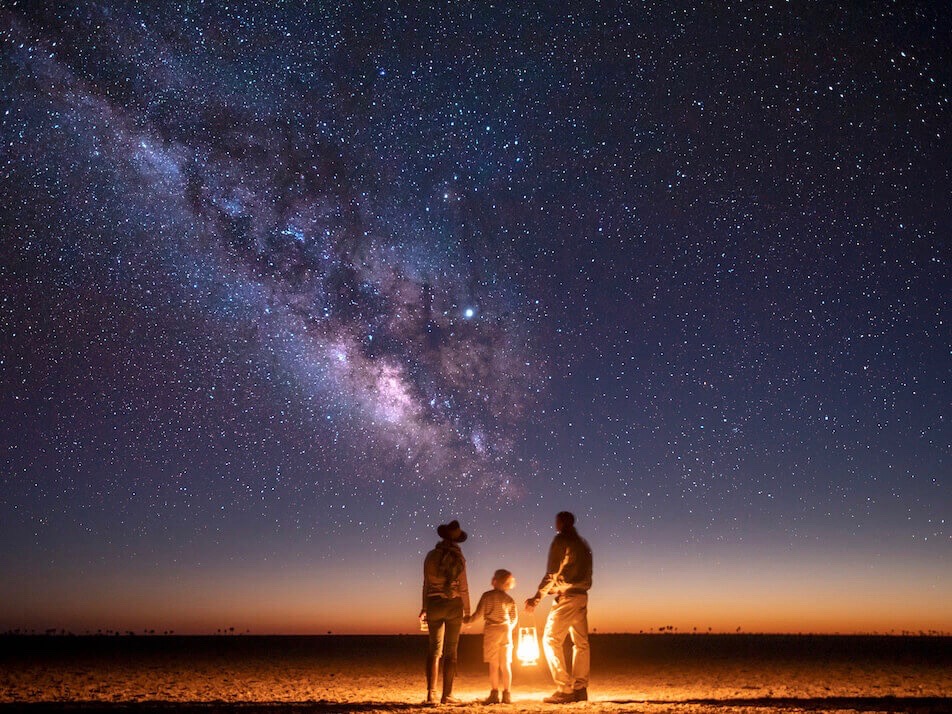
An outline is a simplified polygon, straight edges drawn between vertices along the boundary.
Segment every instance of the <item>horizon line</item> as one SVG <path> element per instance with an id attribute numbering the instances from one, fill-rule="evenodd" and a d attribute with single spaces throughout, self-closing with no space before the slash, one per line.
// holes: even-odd
<path id="1" fill-rule="evenodd" d="M 49 628 L 41 630 L 8 629 L 0 632 L 0 637 L 90 638 L 117 638 L 207 637 L 226 638 L 253 637 L 414 637 L 425 637 L 426 633 L 421 631 L 403 632 L 302 632 L 258 632 L 244 631 L 194 632 L 158 631 L 104 630 L 75 632 L 60 628 Z M 589 636 L 637 636 L 670 637 L 723 636 L 735 637 L 751 636 L 854 637 L 952 637 L 952 631 L 930 629 L 926 630 L 857 631 L 853 632 L 791 631 L 618 631 L 591 631 Z M 481 637 L 483 632 L 461 633 L 461 637 Z"/>

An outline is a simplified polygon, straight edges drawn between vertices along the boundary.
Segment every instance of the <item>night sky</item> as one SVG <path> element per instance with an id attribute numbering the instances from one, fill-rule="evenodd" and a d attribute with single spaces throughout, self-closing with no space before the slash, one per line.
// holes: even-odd
<path id="1" fill-rule="evenodd" d="M 464 548 L 476 597 L 499 566 L 515 571 L 517 600 L 531 595 L 543 569 L 556 511 L 572 510 L 596 557 L 589 621 L 599 631 L 855 631 L 952 630 L 950 299 L 952 13 L 946 3 L 882 2 L 405 3 L 41 2 L 5 2 L 0 17 L 0 628 L 198 632 L 410 632 L 416 628 L 423 554 L 437 542 L 435 526 L 458 517 L 470 536 Z"/>

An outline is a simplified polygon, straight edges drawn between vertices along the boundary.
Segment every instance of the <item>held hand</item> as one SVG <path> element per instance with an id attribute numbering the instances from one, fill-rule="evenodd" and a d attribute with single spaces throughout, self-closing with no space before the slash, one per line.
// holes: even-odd
<path id="1" fill-rule="evenodd" d="M 530 598 L 525 601 L 524 605 L 525 609 L 528 614 L 533 614 L 534 610 L 538 603 L 538 601 L 534 598 Z"/>

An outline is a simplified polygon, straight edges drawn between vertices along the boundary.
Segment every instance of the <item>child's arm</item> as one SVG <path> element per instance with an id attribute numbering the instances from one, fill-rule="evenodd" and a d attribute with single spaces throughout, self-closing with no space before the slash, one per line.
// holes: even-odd
<path id="1" fill-rule="evenodd" d="M 485 594 L 482 594 L 475 610 L 472 614 L 464 617 L 464 623 L 469 624 L 477 620 L 481 617 L 483 617 L 485 606 Z"/>

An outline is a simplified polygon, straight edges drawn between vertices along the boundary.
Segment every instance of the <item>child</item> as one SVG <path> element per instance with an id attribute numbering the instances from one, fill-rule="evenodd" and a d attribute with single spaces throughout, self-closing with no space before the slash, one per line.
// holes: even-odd
<path id="1" fill-rule="evenodd" d="M 503 690 L 501 703 L 511 703 L 510 690 L 512 678 L 511 664 L 513 648 L 512 632 L 517 623 L 517 608 L 515 602 L 506 592 L 515 586 L 515 579 L 510 571 L 500 568 L 494 574 L 492 581 L 493 589 L 483 593 L 475 610 L 464 622 L 471 623 L 481 617 L 485 620 L 484 630 L 483 657 L 488 664 L 491 689 L 490 696 L 482 703 L 491 704 L 500 703 L 499 693 L 500 685 Z"/>

